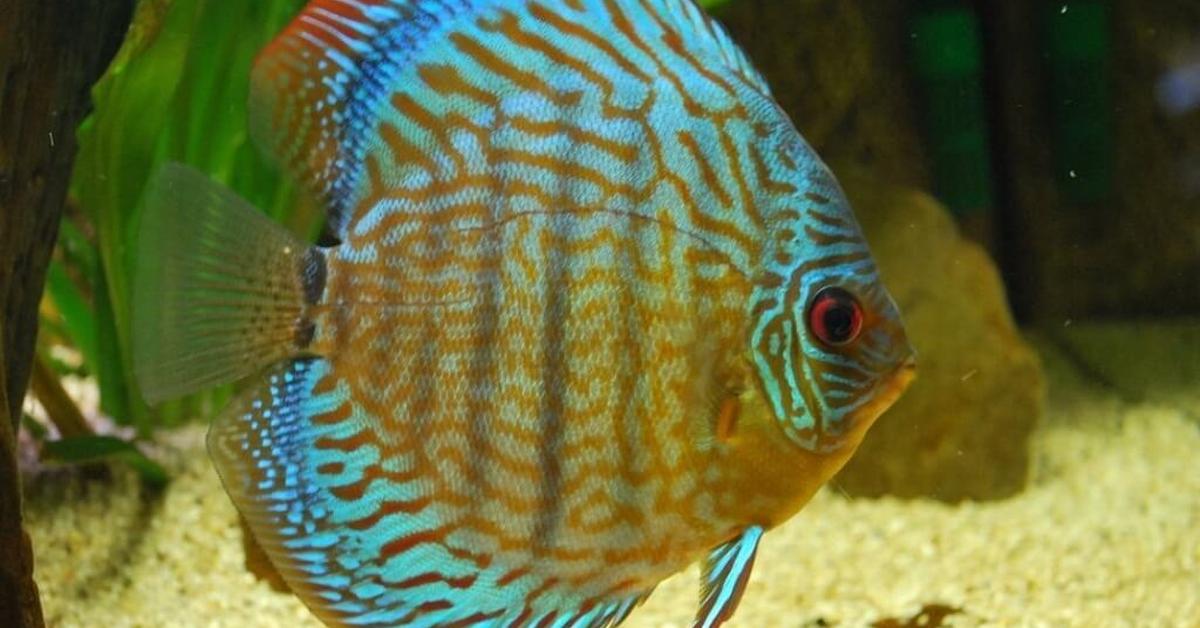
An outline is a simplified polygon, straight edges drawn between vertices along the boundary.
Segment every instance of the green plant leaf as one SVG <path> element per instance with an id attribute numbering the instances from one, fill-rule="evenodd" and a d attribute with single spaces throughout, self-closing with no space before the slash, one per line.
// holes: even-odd
<path id="1" fill-rule="evenodd" d="M 90 373 L 95 373 L 99 363 L 95 316 L 91 305 L 68 275 L 61 262 L 53 259 L 47 271 L 46 291 L 60 314 L 64 329 L 68 338 L 81 353 L 86 371 Z"/>
<path id="2" fill-rule="evenodd" d="M 147 483 L 160 487 L 168 482 L 169 476 L 164 468 L 141 452 L 133 443 L 111 436 L 82 436 L 45 442 L 42 452 L 44 459 L 70 464 L 85 464 L 98 462 L 117 461 L 132 466 Z"/>
<path id="3" fill-rule="evenodd" d="M 49 431 L 44 425 L 31 415 L 23 412 L 21 419 L 21 426 L 37 441 L 44 441 L 49 435 Z"/>
<path id="4" fill-rule="evenodd" d="M 109 70 L 93 90 L 94 113 L 79 130 L 80 145 L 71 192 L 96 229 L 98 262 L 92 285 L 102 409 L 121 424 L 134 425 L 144 437 L 155 427 L 175 422 L 197 412 L 210 412 L 228 394 L 226 390 L 203 394 L 188 402 L 174 402 L 151 412 L 136 391 L 131 360 L 132 335 L 130 307 L 136 256 L 141 197 L 149 179 L 165 161 L 181 161 L 205 171 L 263 210 L 292 227 L 313 234 L 320 218 L 311 203 L 301 202 L 292 186 L 286 184 L 249 142 L 246 115 L 249 71 L 256 53 L 304 6 L 304 0 L 261 0 L 233 3 L 222 0 L 141 0 L 130 33 Z"/>
<path id="5" fill-rule="evenodd" d="M 143 436 L 147 435 L 151 427 L 147 412 L 139 405 L 135 411 L 131 384 L 132 378 L 127 376 L 122 357 L 126 354 L 118 340 L 117 324 L 110 298 L 107 275 L 102 269 L 98 269 L 92 280 L 93 284 L 97 334 L 97 349 L 100 357 L 96 375 L 100 392 L 100 405 L 103 412 L 121 424 L 135 425 Z"/>
<path id="6" fill-rule="evenodd" d="M 68 216 L 61 222 L 59 232 L 59 245 L 65 265 L 76 272 L 78 276 L 86 278 L 91 276 L 99 266 L 99 256 L 95 243 L 90 240 Z"/>

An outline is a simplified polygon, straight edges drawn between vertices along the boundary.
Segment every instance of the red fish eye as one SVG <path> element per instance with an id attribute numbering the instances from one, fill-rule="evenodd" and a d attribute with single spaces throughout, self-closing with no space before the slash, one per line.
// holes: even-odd
<path id="1" fill-rule="evenodd" d="M 835 287 L 821 289 L 814 298 L 809 309 L 808 324 L 811 332 L 820 342 L 833 346 L 843 346 L 855 340 L 861 331 L 863 323 L 863 311 L 857 300 L 846 290 Z"/>

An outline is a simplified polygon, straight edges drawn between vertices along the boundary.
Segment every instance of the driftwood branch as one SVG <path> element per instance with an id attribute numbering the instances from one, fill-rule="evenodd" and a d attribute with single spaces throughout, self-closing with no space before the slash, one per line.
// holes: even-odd
<path id="1" fill-rule="evenodd" d="M 75 130 L 89 108 L 89 91 L 115 53 L 129 24 L 133 0 L 3 0 L 0 4 L 0 625 L 21 628 L 43 625 L 41 611 L 32 574 L 33 559 L 29 541 L 21 526 L 20 485 L 15 457 L 15 436 L 33 361 L 38 310 L 49 258 L 54 246 L 76 148 Z"/>

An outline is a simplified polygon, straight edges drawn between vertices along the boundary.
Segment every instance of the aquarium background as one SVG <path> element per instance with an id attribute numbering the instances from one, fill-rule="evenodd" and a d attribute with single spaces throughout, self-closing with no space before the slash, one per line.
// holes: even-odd
<path id="1" fill-rule="evenodd" d="M 1200 625 L 1200 349 L 1200 6 L 1184 0 L 970 1 L 727 0 L 706 3 L 763 72 L 777 99 L 845 186 L 921 353 L 921 380 L 882 420 L 843 474 L 792 522 L 768 536 L 735 626 L 983 625 Z M 273 590 L 246 569 L 238 522 L 203 453 L 202 429 L 231 395 L 224 389 L 149 409 L 131 377 L 129 296 L 142 191 L 150 175 L 165 161 L 184 161 L 210 174 L 298 233 L 316 238 L 322 213 L 277 174 L 249 142 L 245 114 L 248 70 L 255 54 L 305 3 L 298 1 L 141 0 L 126 44 L 94 92 L 95 110 L 82 129 L 69 207 L 48 279 L 34 388 L 25 419 L 27 512 L 47 618 L 54 625 L 297 625 L 313 621 L 292 597 Z M 635 626 L 686 625 L 694 607 L 695 573 L 669 581 L 629 622 Z"/>

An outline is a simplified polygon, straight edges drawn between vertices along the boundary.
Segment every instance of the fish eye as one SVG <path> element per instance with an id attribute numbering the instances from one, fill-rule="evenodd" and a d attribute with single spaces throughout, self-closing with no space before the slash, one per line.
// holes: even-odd
<path id="1" fill-rule="evenodd" d="M 854 341 L 860 334 L 863 324 L 863 310 L 857 299 L 846 290 L 836 287 L 827 287 L 820 290 L 812 299 L 807 319 L 810 331 L 820 342 L 833 347 L 844 346 Z"/>

